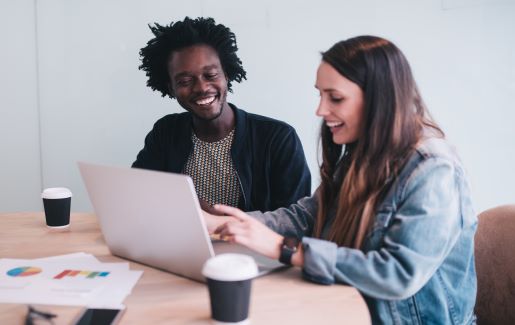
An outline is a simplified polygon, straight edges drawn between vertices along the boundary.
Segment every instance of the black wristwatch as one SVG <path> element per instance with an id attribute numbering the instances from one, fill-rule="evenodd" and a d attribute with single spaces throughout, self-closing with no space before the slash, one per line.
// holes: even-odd
<path id="1" fill-rule="evenodd" d="M 281 250 L 279 260 L 282 263 L 286 265 L 292 265 L 291 262 L 292 256 L 298 249 L 300 241 L 298 238 L 294 237 L 284 237 L 281 247 Z"/>

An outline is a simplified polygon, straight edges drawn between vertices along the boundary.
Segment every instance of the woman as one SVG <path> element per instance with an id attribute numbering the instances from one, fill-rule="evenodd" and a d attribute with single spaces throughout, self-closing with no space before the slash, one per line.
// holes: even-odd
<path id="1" fill-rule="evenodd" d="M 303 268 L 303 275 L 309 280 L 323 284 L 342 283 L 356 287 L 365 297 L 374 323 L 393 324 L 466 324 L 475 322 L 474 309 L 476 290 L 473 240 L 477 222 L 470 200 L 469 188 L 462 165 L 451 147 L 446 143 L 443 133 L 430 118 L 421 98 L 407 61 L 398 48 L 384 38 L 361 36 L 337 43 L 322 55 L 322 61 L 318 69 L 316 87 L 320 93 L 320 103 L 316 114 L 324 119 L 321 130 L 323 160 L 320 170 L 322 183 L 313 196 L 299 200 L 296 204 L 270 212 L 253 212 L 246 214 L 237 209 L 225 206 L 216 207 L 228 217 L 216 217 L 206 214 L 206 222 L 209 230 L 270 257 Z"/>

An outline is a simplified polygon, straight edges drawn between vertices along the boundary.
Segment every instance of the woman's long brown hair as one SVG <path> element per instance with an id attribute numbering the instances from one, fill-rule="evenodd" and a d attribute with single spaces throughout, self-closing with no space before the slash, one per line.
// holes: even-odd
<path id="1" fill-rule="evenodd" d="M 333 143 L 330 129 L 323 123 L 321 128 L 322 162 L 320 169 L 321 183 L 318 193 L 319 206 L 314 231 L 315 237 L 321 237 L 328 211 L 336 205 L 336 214 L 327 238 L 341 246 L 360 248 L 376 212 L 377 206 L 388 190 L 391 184 L 423 135 L 425 129 L 430 128 L 443 138 L 443 133 L 431 119 L 422 100 L 408 63 L 401 51 L 392 43 L 382 38 L 371 36 L 360 36 L 337 43 L 322 55 L 322 60 L 332 66 L 343 76 L 360 86 L 364 94 L 364 120 L 360 135 L 357 141 L 344 146 Z"/>

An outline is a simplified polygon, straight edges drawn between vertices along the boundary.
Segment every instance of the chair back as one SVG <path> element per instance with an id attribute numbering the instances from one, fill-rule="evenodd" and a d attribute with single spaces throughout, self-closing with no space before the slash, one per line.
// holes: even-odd
<path id="1" fill-rule="evenodd" d="M 479 325 L 488 324 L 515 324 L 515 205 L 504 205 L 487 210 L 481 213 L 478 218 L 478 227 L 475 237 L 475 258 L 478 288 L 475 310 Z"/>

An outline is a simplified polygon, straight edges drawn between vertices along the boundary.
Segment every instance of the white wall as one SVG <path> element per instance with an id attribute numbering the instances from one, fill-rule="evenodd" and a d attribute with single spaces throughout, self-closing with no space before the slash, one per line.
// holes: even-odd
<path id="1" fill-rule="evenodd" d="M 515 7 L 514 0 L 389 0 L 254 1 L 224 0 L 156 1 L 46 0 L 37 2 L 37 54 L 35 43 L 26 42 L 8 50 L 12 55 L 29 57 L 21 72 L 25 73 L 24 87 L 30 79 L 32 92 L 10 90 L 6 101 L 3 94 L 11 86 L 10 79 L 2 80 L 2 127 L 6 123 L 12 130 L 25 128 L 29 131 L 20 139 L 3 130 L 0 141 L 2 153 L 23 141 L 31 144 L 10 157 L 11 165 L 3 163 L 0 173 L 2 193 L 14 186 L 21 175 L 31 189 L 40 188 L 37 142 L 41 140 L 43 186 L 69 186 L 74 193 L 72 209 L 79 212 L 91 209 L 76 166 L 78 160 L 129 166 L 143 145 L 143 138 L 158 118 L 168 113 L 182 111 L 178 104 L 145 88 L 145 74 L 138 70 L 140 50 L 152 36 L 146 25 L 153 22 L 165 23 L 185 17 L 211 16 L 235 32 L 248 80 L 236 85 L 228 100 L 249 111 L 285 120 L 296 128 L 303 143 L 314 180 L 318 184 L 316 149 L 319 120 L 313 115 L 319 98 L 313 86 L 321 51 L 328 49 L 334 42 L 359 34 L 373 34 L 389 38 L 403 50 L 410 61 L 423 95 L 434 116 L 457 147 L 470 174 L 477 211 L 496 205 L 515 202 L 515 174 L 510 170 L 515 164 L 515 147 L 511 144 L 515 131 L 511 125 L 515 115 L 512 99 L 515 95 Z M 18 16 L 1 11 L 0 17 L 23 23 L 23 29 L 2 30 L 2 50 L 8 44 L 34 30 L 35 19 L 26 12 L 34 9 L 29 1 L 11 1 L 10 9 L 19 12 Z M 32 210 L 39 197 L 35 190 L 14 192 L 6 205 L 1 201 L 1 210 Z M 18 76 L 19 68 L 3 59 L 0 64 L 9 76 Z M 39 63 L 39 103 L 34 82 L 36 56 Z M 37 138 L 37 107 L 36 103 L 40 106 L 41 138 Z M 30 168 L 19 165 L 19 161 L 31 161 Z M 35 125 L 27 125 L 23 114 Z"/>
<path id="2" fill-rule="evenodd" d="M 0 211 L 30 211 L 39 210 L 41 206 L 39 196 L 41 184 L 38 113 L 37 87 L 36 42 L 35 13 L 33 0 L 6 1 L 0 0 Z"/>

